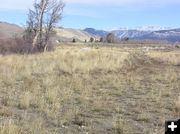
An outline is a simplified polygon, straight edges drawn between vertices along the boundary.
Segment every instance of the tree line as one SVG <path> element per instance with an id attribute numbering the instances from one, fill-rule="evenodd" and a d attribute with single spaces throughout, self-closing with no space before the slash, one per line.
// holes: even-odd
<path id="1" fill-rule="evenodd" d="M 100 37 L 98 41 L 96 38 L 90 37 L 89 42 L 91 43 L 96 42 L 100 42 L 113 43 L 117 43 L 121 41 L 128 41 L 129 39 L 130 38 L 126 37 L 122 39 L 117 38 L 113 33 L 110 33 L 108 34 L 104 37 Z M 75 43 L 76 41 L 75 37 L 74 39 L 73 37 L 72 42 Z M 88 40 L 85 40 L 85 44 L 87 41 Z"/>

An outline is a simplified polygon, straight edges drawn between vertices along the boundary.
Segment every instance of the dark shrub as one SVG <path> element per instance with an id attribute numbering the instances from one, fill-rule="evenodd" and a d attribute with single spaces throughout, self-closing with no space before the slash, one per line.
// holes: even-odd
<path id="1" fill-rule="evenodd" d="M 72 41 L 74 44 L 76 41 L 76 39 L 74 37 Z"/>
<path id="2" fill-rule="evenodd" d="M 0 38 L 0 54 L 4 54 L 2 55 L 15 53 L 20 54 L 27 54 L 39 52 L 38 49 L 38 48 L 32 46 L 32 42 L 23 37 L 14 37 L 10 38 Z M 54 50 L 54 47 L 56 47 L 52 44 L 55 44 L 51 42 L 53 41 L 49 41 L 48 44 L 48 45 L 46 50 L 49 51 Z"/>
<path id="3" fill-rule="evenodd" d="M 109 33 L 106 37 L 106 41 L 109 43 L 114 43 L 115 41 L 115 37 L 113 33 Z"/>
<path id="4" fill-rule="evenodd" d="M 93 43 L 91 42 L 94 42 L 94 38 L 92 36 L 89 41 L 89 42 Z"/>

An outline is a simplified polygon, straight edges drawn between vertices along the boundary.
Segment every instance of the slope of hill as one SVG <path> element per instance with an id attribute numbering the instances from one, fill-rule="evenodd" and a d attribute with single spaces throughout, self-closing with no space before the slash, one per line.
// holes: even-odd
<path id="1" fill-rule="evenodd" d="M 96 38 L 98 38 L 98 36 L 94 35 L 82 30 L 69 28 L 57 28 L 56 30 L 55 28 L 56 34 L 56 39 L 60 40 L 61 41 L 72 41 L 73 38 L 80 41 L 84 41 L 87 40 L 88 42 L 91 37 Z"/>
<path id="2" fill-rule="evenodd" d="M 7 38 L 22 34 L 23 30 L 24 29 L 19 26 L 15 24 L 11 24 L 6 22 L 0 22 L 0 38 Z"/>

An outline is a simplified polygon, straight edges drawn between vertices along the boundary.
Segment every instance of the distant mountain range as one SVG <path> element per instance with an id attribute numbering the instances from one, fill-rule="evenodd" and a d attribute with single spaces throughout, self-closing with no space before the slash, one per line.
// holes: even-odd
<path id="1" fill-rule="evenodd" d="M 166 41 L 174 43 L 176 42 L 180 42 L 180 28 L 174 29 L 167 28 L 161 27 L 156 27 L 150 26 L 152 27 L 139 27 L 136 29 L 132 29 L 122 28 L 118 30 L 107 31 L 103 30 L 97 30 L 93 28 L 87 28 L 83 30 L 70 28 L 55 28 L 56 34 L 53 38 L 54 41 L 61 41 L 65 42 L 68 41 L 72 41 L 72 39 L 77 39 L 75 40 L 84 42 L 85 40 L 88 41 L 92 37 L 96 39 L 99 39 L 100 37 L 104 37 L 109 33 L 113 33 L 117 38 L 122 39 L 126 37 L 130 38 L 128 39 L 143 40 L 157 40 Z M 17 36 L 23 35 L 22 34 L 25 29 L 15 24 L 11 24 L 6 22 L 0 22 L 0 39 L 3 38 L 7 38 Z"/>
<path id="2" fill-rule="evenodd" d="M 104 37 L 109 33 L 113 33 L 116 37 L 122 39 L 126 37 L 130 38 L 128 39 L 143 40 L 156 40 L 172 42 L 180 42 L 180 28 L 174 29 L 166 28 L 168 29 L 162 28 L 158 28 L 164 30 L 155 30 L 156 28 L 151 27 L 152 28 L 151 30 L 150 27 L 147 29 L 141 29 L 143 28 L 134 29 L 127 29 L 129 30 L 124 29 L 108 31 L 101 30 L 97 30 L 92 28 L 87 28 L 83 30 L 89 33 L 97 36 Z"/>

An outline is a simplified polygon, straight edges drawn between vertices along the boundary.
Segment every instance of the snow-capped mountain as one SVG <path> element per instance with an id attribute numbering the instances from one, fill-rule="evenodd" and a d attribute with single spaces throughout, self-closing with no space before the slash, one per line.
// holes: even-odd
<path id="1" fill-rule="evenodd" d="M 137 38 L 145 35 L 151 33 L 151 31 L 145 31 L 131 30 L 113 30 L 115 31 L 111 31 L 116 37 L 121 38 L 129 37 L 130 38 Z"/>
<path id="2" fill-rule="evenodd" d="M 152 27 L 140 27 L 136 29 L 130 29 L 124 30 L 126 29 L 116 30 L 110 31 L 98 30 L 91 28 L 87 28 L 83 31 L 85 31 L 89 33 L 97 36 L 104 37 L 109 33 L 112 33 L 117 37 L 121 39 L 127 37 L 130 39 L 134 39 L 143 40 L 147 39 L 150 40 L 159 40 L 173 42 L 180 42 L 180 28 L 178 29 L 171 29 L 170 27 L 164 28 L 166 27 L 154 27 L 150 26 Z"/>
<path id="3" fill-rule="evenodd" d="M 102 30 L 97 30 L 93 28 L 87 28 L 82 31 L 84 31 L 90 33 L 90 34 L 102 37 L 104 37 L 110 32 Z"/>
<path id="4" fill-rule="evenodd" d="M 172 29 L 170 30 L 166 30 L 154 31 L 148 34 L 142 36 L 137 39 L 146 39 L 159 40 L 163 40 L 171 42 L 180 42 L 180 29 Z"/>
<path id="5" fill-rule="evenodd" d="M 154 31 L 167 30 L 174 29 L 172 27 L 168 27 L 156 26 L 141 26 L 134 28 L 139 31 Z"/>

